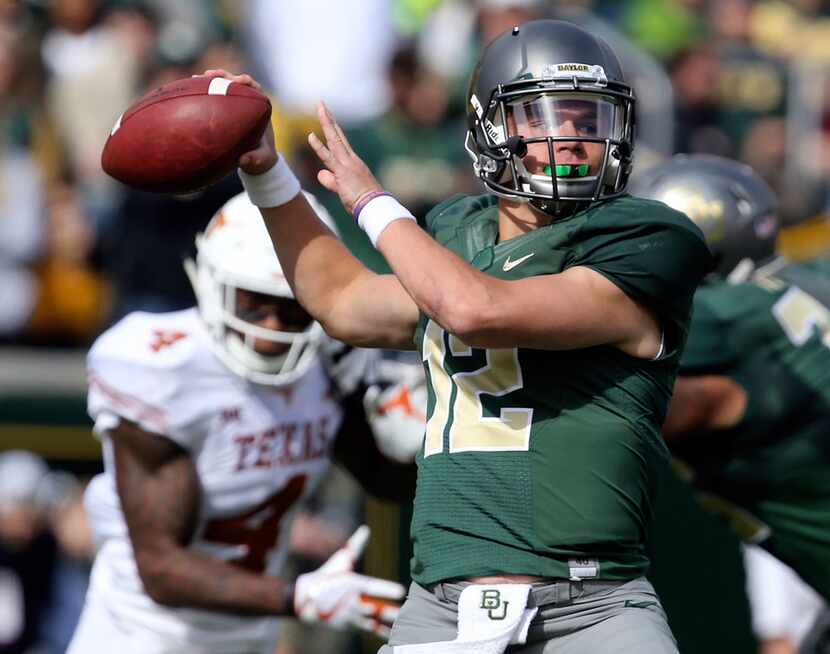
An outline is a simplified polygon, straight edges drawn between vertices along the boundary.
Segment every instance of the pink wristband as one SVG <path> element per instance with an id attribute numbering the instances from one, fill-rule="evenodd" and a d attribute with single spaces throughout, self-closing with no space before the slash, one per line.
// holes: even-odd
<path id="1" fill-rule="evenodd" d="M 382 190 L 378 190 L 366 194 L 362 197 L 361 197 L 352 210 L 352 214 L 355 220 L 359 222 L 359 217 L 361 212 L 370 201 L 378 197 L 385 196 L 391 196 L 391 194 Z"/>

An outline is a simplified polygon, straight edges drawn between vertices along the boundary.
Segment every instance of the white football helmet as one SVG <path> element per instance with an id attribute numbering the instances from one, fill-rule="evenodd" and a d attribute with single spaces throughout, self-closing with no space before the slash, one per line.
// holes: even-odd
<path id="1" fill-rule="evenodd" d="M 204 231 L 196 236 L 197 260 L 187 259 L 184 265 L 195 292 L 202 318 L 211 336 L 214 352 L 227 367 L 240 376 L 256 383 L 277 386 L 291 384 L 302 376 L 317 359 L 319 346 L 324 333 L 319 323 L 313 320 L 306 329 L 300 332 L 282 331 L 263 327 L 243 319 L 237 307 L 237 289 L 267 294 L 280 298 L 295 299 L 287 281 L 258 208 L 252 204 L 244 192 L 228 201 L 212 219 Z M 289 345 L 288 351 L 272 356 L 264 355 L 253 349 L 256 338 Z M 336 234 L 336 229 L 330 216 L 314 197 L 307 193 L 306 197 L 321 219 Z"/>

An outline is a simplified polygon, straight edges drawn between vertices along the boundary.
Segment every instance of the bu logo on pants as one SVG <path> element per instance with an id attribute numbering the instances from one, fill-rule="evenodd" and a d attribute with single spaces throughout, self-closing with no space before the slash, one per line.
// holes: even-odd
<path id="1" fill-rule="evenodd" d="M 507 614 L 507 609 L 509 601 L 502 602 L 499 590 L 493 589 L 481 590 L 481 604 L 480 608 L 488 610 L 488 615 L 491 620 L 504 620 Z"/>

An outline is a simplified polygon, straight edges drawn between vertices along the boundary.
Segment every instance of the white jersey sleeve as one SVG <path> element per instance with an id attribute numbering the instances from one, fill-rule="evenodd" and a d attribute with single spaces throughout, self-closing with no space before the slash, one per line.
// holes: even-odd
<path id="1" fill-rule="evenodd" d="M 189 450 L 198 445 L 206 430 L 204 423 L 213 413 L 208 411 L 209 401 L 200 390 L 215 365 L 204 342 L 206 337 L 195 309 L 170 313 L 156 314 L 141 312 L 130 314 L 99 337 L 88 354 L 87 367 L 89 385 L 88 411 L 95 423 L 94 433 L 101 437 L 123 419 L 134 422 L 147 431 L 165 436 Z"/>

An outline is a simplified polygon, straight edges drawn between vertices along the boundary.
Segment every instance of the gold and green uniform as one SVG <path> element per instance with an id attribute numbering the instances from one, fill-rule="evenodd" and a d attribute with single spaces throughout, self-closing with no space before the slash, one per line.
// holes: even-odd
<path id="1" fill-rule="evenodd" d="M 699 288 L 694 301 L 694 317 L 681 368 L 681 374 L 713 374 L 731 377 L 747 391 L 748 405 L 744 416 L 735 427 L 685 440 L 686 446 L 675 448 L 675 454 L 693 468 L 696 485 L 707 493 L 701 496 L 705 505 L 728 516 L 745 539 L 760 544 L 792 567 L 824 596 L 830 600 L 830 259 L 794 264 L 779 260 L 761 269 L 752 281 L 740 284 L 719 283 Z"/>
<path id="2" fill-rule="evenodd" d="M 587 210 L 504 242 L 498 242 L 497 202 L 495 196 L 455 197 L 436 207 L 426 218 L 427 229 L 438 241 L 483 272 L 505 280 L 558 273 L 576 265 L 595 269 L 657 315 L 664 330 L 665 349 L 658 361 L 638 359 L 608 345 L 564 351 L 471 348 L 422 314 L 416 336 L 429 380 L 428 420 L 423 452 L 418 456 L 419 474 L 411 533 L 414 547 L 411 576 L 422 585 L 448 579 L 503 573 L 565 578 L 628 579 L 642 575 L 648 564 L 644 544 L 658 474 L 665 466 L 667 455 L 660 433 L 686 335 L 695 287 L 712 264 L 700 230 L 682 214 L 659 203 L 626 196 L 590 206 Z"/>

